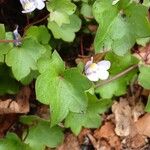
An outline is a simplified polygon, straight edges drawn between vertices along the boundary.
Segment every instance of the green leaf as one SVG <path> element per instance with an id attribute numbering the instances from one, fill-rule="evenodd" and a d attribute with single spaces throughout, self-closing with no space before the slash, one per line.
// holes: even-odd
<path id="1" fill-rule="evenodd" d="M 27 39 L 24 39 L 24 40 L 21 47 L 15 47 L 9 51 L 9 52 L 6 56 L 6 64 L 11 67 L 12 67 L 12 71 L 14 75 L 17 80 L 20 80 L 26 77 L 31 71 L 32 70 L 36 70 L 37 68 L 37 61 L 42 55 L 46 50 L 44 46 L 43 46 L 33 39 L 29 39 L 31 38 Z"/>
<path id="2" fill-rule="evenodd" d="M 139 68 L 140 72 L 138 79 L 140 85 L 141 85 L 146 89 L 150 89 L 150 79 L 149 81 L 150 73 L 150 67 L 145 65 L 141 65 Z"/>
<path id="3" fill-rule="evenodd" d="M 39 43 L 44 44 L 48 44 L 48 43 L 50 39 L 50 35 L 47 29 L 44 25 L 40 25 L 42 26 L 31 26 L 26 32 L 26 38 L 31 38 L 37 40 Z"/>
<path id="4" fill-rule="evenodd" d="M 52 32 L 55 38 L 58 39 L 63 39 L 65 41 L 70 42 L 74 40 L 75 36 L 75 32 L 76 32 L 80 29 L 81 25 L 81 21 L 78 17 L 78 16 L 75 15 L 71 15 L 69 19 L 70 19 L 70 24 L 63 24 L 60 28 L 56 22 L 50 20 L 50 17 L 48 23 L 48 27 Z"/>
<path id="5" fill-rule="evenodd" d="M 0 63 L 4 63 L 4 55 L 0 55 Z"/>
<path id="6" fill-rule="evenodd" d="M 150 37 L 146 37 L 148 38 L 140 38 L 136 40 L 137 44 L 142 46 L 145 47 L 150 41 Z"/>
<path id="7" fill-rule="evenodd" d="M 50 10 L 50 14 L 49 21 L 56 23 L 57 26 L 60 27 L 64 24 L 70 24 L 71 21 L 69 17 L 74 13 L 76 9 L 76 5 L 69 0 L 52 0 L 47 3 L 47 8 L 49 12 Z"/>
<path id="8" fill-rule="evenodd" d="M 118 79 L 117 79 L 106 84 L 96 89 L 96 93 L 98 93 L 100 94 L 102 98 L 111 98 L 114 96 L 112 95 L 119 96 L 125 94 L 127 89 L 127 86 L 136 74 L 137 72 L 137 70 L 134 70 L 126 74 Z M 122 57 L 117 55 L 112 52 L 110 52 L 106 55 L 105 59 L 109 60 L 111 63 L 111 67 L 109 71 L 111 77 L 112 77 L 123 71 L 128 68 L 132 65 L 137 64 L 138 62 L 138 61 L 135 57 L 130 54 L 125 54 L 127 55 L 123 56 Z"/>
<path id="9" fill-rule="evenodd" d="M 11 75 L 10 70 L 5 64 L 1 64 L 0 67 L 0 95 L 9 94 L 15 94 L 19 91 L 19 87 L 20 85 Z"/>
<path id="10" fill-rule="evenodd" d="M 145 109 L 146 112 L 150 112 L 150 96 L 149 94 L 148 99 Z"/>
<path id="11" fill-rule="evenodd" d="M 21 83 L 25 85 L 29 85 L 32 81 L 32 80 L 37 78 L 39 74 L 40 73 L 36 70 L 37 71 L 32 71 L 32 69 L 29 75 L 28 75 L 24 78 L 20 80 Z"/>
<path id="12" fill-rule="evenodd" d="M 63 61 L 57 52 L 58 51 L 54 51 L 52 55 L 51 59 L 47 58 L 40 58 L 38 62 L 38 69 L 40 73 L 45 73 L 43 72 L 50 70 L 48 71 L 54 72 L 58 72 L 56 73 L 61 72 L 63 72 L 65 68 L 65 65 Z M 55 68 L 53 67 L 50 66 L 55 66 Z"/>
<path id="13" fill-rule="evenodd" d="M 105 59 L 109 60 L 111 63 L 111 67 L 109 71 L 112 76 L 113 74 L 113 76 L 117 74 L 126 69 L 132 65 L 136 64 L 140 61 L 138 59 L 129 53 L 128 53 L 124 56 L 119 56 L 112 52 L 108 52 L 105 57 Z"/>
<path id="14" fill-rule="evenodd" d="M 130 80 L 132 80 L 133 77 L 136 72 L 133 72 L 129 73 L 130 74 L 124 76 L 109 83 L 98 88 L 98 90 L 97 88 L 95 92 L 100 94 L 102 98 L 112 98 L 114 96 L 119 96 L 125 94 L 127 91 L 127 85 L 129 84 Z"/>
<path id="15" fill-rule="evenodd" d="M 5 39 L 5 29 L 4 24 L 0 24 L 0 39 Z"/>
<path id="16" fill-rule="evenodd" d="M 53 126 L 63 120 L 67 115 L 69 111 L 76 112 L 80 112 L 85 110 L 87 105 L 87 100 L 86 96 L 84 92 L 90 88 L 91 84 L 88 79 L 81 74 L 78 70 L 79 69 L 75 68 L 65 70 L 64 65 L 64 64 L 56 52 L 52 55 L 52 60 L 48 62 L 43 65 L 44 70 L 41 75 L 37 78 L 36 83 L 36 91 L 37 99 L 41 102 L 45 104 L 50 104 L 51 112 L 51 125 Z"/>
<path id="17" fill-rule="evenodd" d="M 81 14 L 85 17 L 89 17 L 93 16 L 92 13 L 92 6 L 87 3 L 82 3 L 81 12 Z"/>
<path id="18" fill-rule="evenodd" d="M 5 138 L 0 140 L 0 150 L 20 150 L 21 147 L 21 150 L 31 150 L 28 145 L 21 142 L 21 141 L 16 134 L 12 133 L 7 133 L 6 137 Z"/>
<path id="19" fill-rule="evenodd" d="M 22 115 L 24 116 L 20 116 L 19 121 L 24 124 L 31 126 L 36 124 L 38 121 L 43 120 L 39 117 L 34 115 Z"/>
<path id="20" fill-rule="evenodd" d="M 47 147 L 45 146 L 52 148 L 56 147 L 60 144 L 62 143 L 63 139 L 63 133 L 60 127 L 56 126 L 52 128 L 50 128 L 50 122 L 43 120 L 37 117 L 36 118 L 32 116 L 25 116 L 25 120 L 32 120 L 33 124 L 32 125 L 29 129 L 28 134 L 25 140 L 25 143 L 29 145 L 31 148 L 31 150 L 43 150 Z M 22 117 L 21 120 L 24 120 L 24 117 Z"/>
<path id="21" fill-rule="evenodd" d="M 149 8 L 150 6 L 150 0 L 144 0 L 143 3 L 143 5 Z"/>
<path id="22" fill-rule="evenodd" d="M 133 2 L 132 3 L 130 2 L 129 4 L 129 0 L 124 0 L 119 1 L 116 5 L 112 5 L 112 1 L 110 0 L 96 0 L 93 6 L 93 13 L 96 19 L 99 24 L 99 27 L 95 38 L 94 45 L 96 52 L 98 52 L 107 51 L 112 49 L 115 53 L 122 56 L 123 55 L 128 52 L 128 50 L 132 48 L 136 41 L 136 39 L 141 38 L 149 37 L 150 35 L 150 24 L 147 18 L 147 15 L 148 9 L 141 4 L 137 4 Z"/>
<path id="23" fill-rule="evenodd" d="M 50 21 L 52 21 L 56 22 L 59 27 L 63 26 L 61 25 L 64 24 L 69 24 L 70 22 L 69 17 L 70 16 L 65 13 L 66 12 L 55 11 L 53 12 L 51 12 L 50 15 Z"/>
<path id="24" fill-rule="evenodd" d="M 83 127 L 88 128 L 97 128 L 99 127 L 101 123 L 101 119 L 99 114 L 102 114 L 104 112 L 111 106 L 112 102 L 110 99 L 103 99 L 99 100 L 94 96 L 90 94 L 88 94 L 88 104 L 87 109 L 85 113 L 76 113 L 70 112 L 66 118 L 65 121 L 65 127 L 70 127 L 74 134 L 78 135 Z"/>
<path id="25" fill-rule="evenodd" d="M 5 54 L 7 54 L 10 50 L 11 49 L 13 48 L 13 43 L 0 43 L 0 62 L 4 62 L 5 61 L 4 56 L 5 58 Z M 6 32 L 5 34 L 5 29 L 3 25 L 1 23 L 0 25 L 0 33 L 1 35 L 0 40 L 2 37 L 2 40 L 13 40 L 13 37 L 12 32 Z"/>
<path id="26" fill-rule="evenodd" d="M 75 12 L 76 8 L 76 5 L 75 4 L 70 1 L 72 0 L 49 0 L 48 4 L 47 2 L 47 7 L 48 11 L 52 12 L 53 11 L 59 11 L 64 12 L 69 15 L 71 15 Z"/>

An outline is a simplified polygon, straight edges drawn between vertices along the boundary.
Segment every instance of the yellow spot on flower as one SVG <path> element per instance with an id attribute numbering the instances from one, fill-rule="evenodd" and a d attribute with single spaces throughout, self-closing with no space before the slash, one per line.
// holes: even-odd
<path id="1" fill-rule="evenodd" d="M 33 7 L 33 3 L 31 2 L 27 2 L 29 3 L 24 3 L 26 4 L 22 7 L 26 10 L 28 10 L 32 8 Z"/>
<path id="2" fill-rule="evenodd" d="M 94 69 L 96 69 L 97 64 L 96 63 L 92 63 L 89 67 L 89 68 Z"/>

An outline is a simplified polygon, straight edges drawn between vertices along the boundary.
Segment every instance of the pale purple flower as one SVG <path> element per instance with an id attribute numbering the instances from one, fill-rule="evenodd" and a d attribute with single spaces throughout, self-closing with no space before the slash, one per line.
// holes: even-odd
<path id="1" fill-rule="evenodd" d="M 20 2 L 24 10 L 23 9 L 22 13 L 30 13 L 34 11 L 36 9 L 42 10 L 45 6 L 45 5 L 44 1 L 46 0 L 20 0 Z"/>
<path id="2" fill-rule="evenodd" d="M 85 68 L 85 73 L 87 77 L 90 81 L 98 81 L 100 78 L 100 80 L 104 80 L 108 79 L 109 75 L 109 72 L 107 71 L 110 67 L 111 65 L 110 61 L 104 60 L 100 61 L 97 63 L 93 63 L 93 57 L 91 57 L 91 60 L 86 63 Z"/>
<path id="3" fill-rule="evenodd" d="M 17 40 L 14 42 L 15 46 L 20 46 L 22 44 L 21 39 L 21 37 L 18 31 L 18 27 L 19 27 L 17 24 L 15 31 L 14 29 L 13 34 L 14 40 Z"/>

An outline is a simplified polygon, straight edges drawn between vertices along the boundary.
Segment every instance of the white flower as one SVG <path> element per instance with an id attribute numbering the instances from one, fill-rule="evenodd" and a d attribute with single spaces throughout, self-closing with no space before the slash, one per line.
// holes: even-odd
<path id="1" fill-rule="evenodd" d="M 101 61 L 97 63 L 93 63 L 93 58 L 92 56 L 91 60 L 86 63 L 85 68 L 85 73 L 87 77 L 90 81 L 98 81 L 99 79 L 104 80 L 108 79 L 109 75 L 109 72 L 107 71 L 110 67 L 111 65 L 110 61 L 104 60 Z"/>
<path id="2" fill-rule="evenodd" d="M 24 10 L 23 9 L 22 13 L 30 13 L 36 9 L 36 8 L 40 10 L 44 8 L 45 7 L 45 3 L 43 2 L 46 0 L 20 0 L 20 2 Z"/>

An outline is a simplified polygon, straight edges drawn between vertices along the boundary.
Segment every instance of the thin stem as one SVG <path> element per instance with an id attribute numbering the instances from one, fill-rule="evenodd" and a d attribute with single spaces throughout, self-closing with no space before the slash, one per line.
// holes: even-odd
<path id="1" fill-rule="evenodd" d="M 31 26 L 37 24 L 41 22 L 49 17 L 49 14 L 47 15 L 43 18 L 34 22 L 27 25 L 24 30 L 25 31 Z M 0 39 L 0 43 L 14 43 L 19 41 L 17 40 L 12 40 L 2 39 L 1 41 Z M 24 38 L 24 34 L 22 38 L 23 39 Z M 22 39 L 18 40 L 21 41 L 21 40 Z"/>
<path id="2" fill-rule="evenodd" d="M 138 64 L 134 64 L 136 65 L 133 65 L 120 73 L 113 77 L 107 80 L 97 84 L 96 86 L 95 84 L 95 89 L 100 87 L 115 80 L 123 76 L 133 70 L 138 67 Z"/>
<path id="3" fill-rule="evenodd" d="M 0 43 L 15 43 L 15 42 L 18 42 L 18 40 L 7 40 L 7 39 L 2 39 L 2 40 L 0 40 Z M 19 41 L 21 41 L 19 40 Z"/>
<path id="4" fill-rule="evenodd" d="M 37 24 L 43 21 L 49 17 L 49 14 L 48 14 L 43 18 L 41 19 L 31 23 L 26 26 L 24 30 L 26 31 L 30 26 Z"/>

